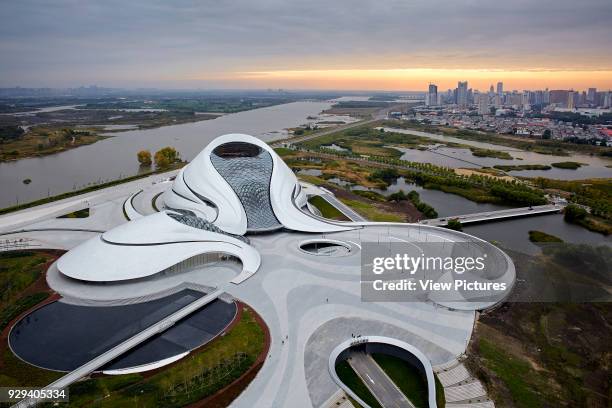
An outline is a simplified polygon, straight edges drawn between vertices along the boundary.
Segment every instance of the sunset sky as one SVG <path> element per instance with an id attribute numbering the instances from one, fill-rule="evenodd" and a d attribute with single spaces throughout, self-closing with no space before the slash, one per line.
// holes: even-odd
<path id="1" fill-rule="evenodd" d="M 144 0 L 118 1 L 21 0 L 0 2 L 0 86 L 44 86 L 57 87 L 96 84 L 100 86 L 177 88 L 251 88 L 401 90 L 425 90 L 430 80 L 443 89 L 454 88 L 458 80 L 468 80 L 472 88 L 485 89 L 501 79 L 506 89 L 565 88 L 584 89 L 591 86 L 612 90 L 612 2 L 608 0 L 421 0 L 301 0 L 180 1 Z"/>

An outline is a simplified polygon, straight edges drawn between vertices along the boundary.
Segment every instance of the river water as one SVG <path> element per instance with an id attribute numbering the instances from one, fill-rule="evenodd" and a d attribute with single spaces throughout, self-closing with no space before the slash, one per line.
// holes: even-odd
<path id="1" fill-rule="evenodd" d="M 119 133 L 113 133 L 112 137 L 87 146 L 83 146 L 57 154 L 5 163 L 0 163 L 0 208 L 41 198 L 73 190 L 89 184 L 137 174 L 140 169 L 135 155 L 139 150 L 148 149 L 153 152 L 165 146 L 173 146 L 180 152 L 183 159 L 191 160 L 198 153 L 215 137 L 228 133 L 246 133 L 267 141 L 287 136 L 286 128 L 293 127 L 309 122 L 306 117 L 315 116 L 332 105 L 328 102 L 296 102 L 226 115 L 210 120 L 143 130 L 132 130 Z M 27 185 L 22 182 L 27 178 L 32 179 L 31 183 Z M 333 116 L 320 119 L 333 120 Z"/>

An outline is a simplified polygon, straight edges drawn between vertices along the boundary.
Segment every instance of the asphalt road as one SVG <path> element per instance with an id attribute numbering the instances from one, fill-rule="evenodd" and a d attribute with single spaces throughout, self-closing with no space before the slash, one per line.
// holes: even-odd
<path id="1" fill-rule="evenodd" d="M 348 361 L 350 365 L 360 377 L 370 391 L 384 408 L 414 408 L 414 406 L 402 393 L 399 389 L 384 372 L 371 356 L 363 352 L 352 352 Z"/>

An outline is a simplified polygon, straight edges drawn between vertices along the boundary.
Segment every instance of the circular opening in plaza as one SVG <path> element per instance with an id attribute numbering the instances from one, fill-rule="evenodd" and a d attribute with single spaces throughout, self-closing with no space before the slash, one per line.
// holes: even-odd
<path id="1" fill-rule="evenodd" d="M 321 256 L 332 256 L 336 257 L 341 256 L 345 256 L 352 252 L 351 246 L 344 242 L 336 240 L 321 240 L 312 240 L 304 241 L 299 244 L 299 248 L 304 252 L 314 255 Z"/>

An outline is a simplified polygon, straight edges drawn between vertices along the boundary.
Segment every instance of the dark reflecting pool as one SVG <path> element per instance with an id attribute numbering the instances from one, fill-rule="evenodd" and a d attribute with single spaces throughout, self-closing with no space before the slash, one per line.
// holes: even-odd
<path id="1" fill-rule="evenodd" d="M 14 326 L 9 337 L 9 344 L 17 356 L 27 362 L 43 368 L 62 371 L 70 371 L 108 350 L 154 323 L 180 309 L 203 295 L 200 291 L 185 290 L 160 299 L 132 305 L 103 307 L 81 306 L 57 302 L 44 306 L 25 317 Z M 236 310 L 236 304 L 216 300 L 179 322 L 174 326 L 137 347 L 107 365 L 103 369 L 117 369 L 138 366 L 166 359 L 196 348 L 212 339 L 233 320 Z"/>
<path id="2" fill-rule="evenodd" d="M 332 256 L 344 256 L 350 254 L 350 247 L 346 244 L 342 242 L 333 240 L 314 240 L 312 241 L 307 241 L 300 244 L 300 249 L 304 251 L 315 255 Z"/>

